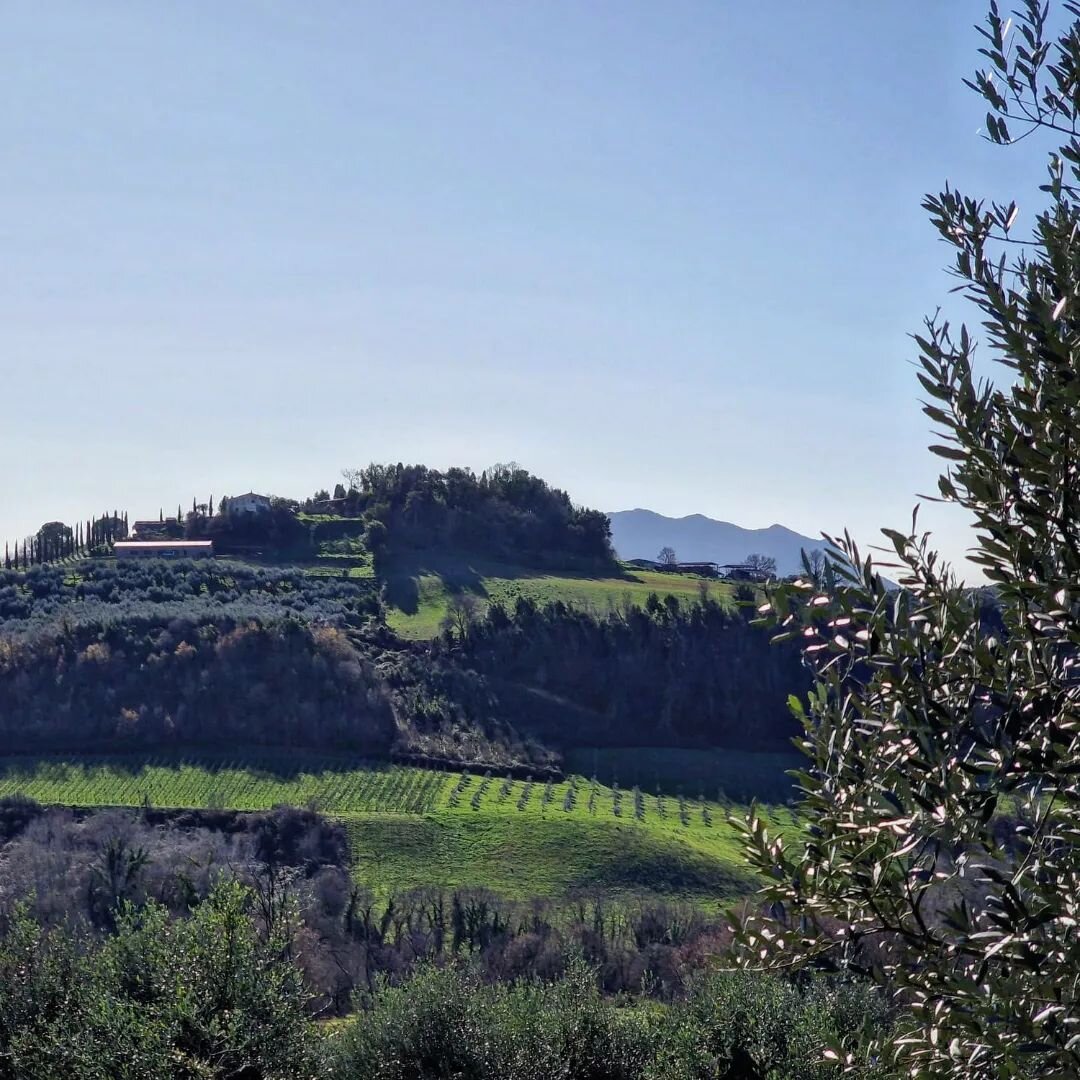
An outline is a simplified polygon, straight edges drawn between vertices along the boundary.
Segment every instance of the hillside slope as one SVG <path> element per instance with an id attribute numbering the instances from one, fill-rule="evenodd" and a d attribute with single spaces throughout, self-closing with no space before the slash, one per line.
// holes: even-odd
<path id="1" fill-rule="evenodd" d="M 541 605 L 556 600 L 602 614 L 614 607 L 631 604 L 644 605 L 649 595 L 674 596 L 689 604 L 705 595 L 722 602 L 730 601 L 731 586 L 694 575 L 635 570 L 601 575 L 551 571 L 434 551 L 414 554 L 412 559 L 384 567 L 383 576 L 388 622 L 395 632 L 409 639 L 433 638 L 439 631 L 453 598 L 472 597 L 481 613 L 491 603 L 498 603 L 512 611 L 518 598 L 529 598 Z"/>
<path id="2" fill-rule="evenodd" d="M 801 551 L 824 548 L 824 541 L 800 534 L 776 523 L 764 529 L 746 529 L 729 522 L 714 520 L 699 514 L 678 518 L 667 517 L 650 510 L 638 508 L 609 514 L 613 545 L 620 559 L 654 559 L 664 546 L 674 548 L 680 561 L 709 561 L 723 563 L 740 563 L 749 553 L 759 553 L 776 558 L 779 574 L 794 573 L 801 567 Z"/>
<path id="3" fill-rule="evenodd" d="M 343 822 L 350 838 L 356 880 L 382 897 L 415 889 L 488 889 L 508 899 L 564 899 L 585 892 L 610 897 L 674 897 L 710 904 L 751 891 L 755 883 L 741 863 L 739 832 L 731 820 L 741 809 L 701 797 L 663 796 L 635 787 L 627 791 L 576 775 L 548 783 L 487 773 L 441 772 L 296 751 L 276 754 L 257 747 L 239 747 L 229 756 L 179 753 L 0 758 L 0 797 L 31 798 L 44 804 L 84 808 L 127 807 L 263 810 L 284 804 L 313 806 Z M 792 827 L 791 813 L 778 806 L 769 813 L 775 827 Z"/>

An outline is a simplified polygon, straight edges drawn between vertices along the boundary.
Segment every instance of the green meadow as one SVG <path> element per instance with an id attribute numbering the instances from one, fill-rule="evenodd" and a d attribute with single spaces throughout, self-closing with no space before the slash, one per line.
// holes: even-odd
<path id="1" fill-rule="evenodd" d="M 503 776 L 459 774 L 435 809 L 419 816 L 370 815 L 349 824 L 358 877 L 380 891 L 434 886 L 487 888 L 510 898 L 564 898 L 575 894 L 597 892 L 610 896 L 662 895 L 707 902 L 746 893 L 754 885 L 740 865 L 739 837 L 729 816 L 743 810 L 701 800 L 682 800 L 608 786 L 576 776 L 554 783 L 509 779 Z M 791 827 L 790 814 L 779 808 L 775 813 L 778 826 Z"/>
<path id="2" fill-rule="evenodd" d="M 614 896 L 660 895 L 708 903 L 748 892 L 754 885 L 740 865 L 738 834 L 731 818 L 743 810 L 711 800 L 658 794 L 574 776 L 555 782 L 377 764 L 305 755 L 264 755 L 255 751 L 240 761 L 200 754 L 174 757 L 128 755 L 96 758 L 0 758 L 0 796 L 22 795 L 45 803 L 80 807 L 139 806 L 260 810 L 283 804 L 315 807 L 342 820 L 350 837 L 357 879 L 380 895 L 420 888 L 483 887 L 510 898 L 563 898 L 592 891 Z M 789 811 L 780 807 L 772 812 L 777 828 L 794 828 Z"/>
<path id="3" fill-rule="evenodd" d="M 434 556 L 419 558 L 411 564 L 387 572 L 388 621 L 397 634 L 417 640 L 436 636 L 454 595 L 472 595 L 482 607 L 495 602 L 511 609 L 520 596 L 542 605 L 555 600 L 600 613 L 630 605 L 643 606 L 649 595 L 674 596 L 685 603 L 698 600 L 704 595 L 729 603 L 733 588 L 724 582 L 691 574 L 676 574 L 627 568 L 618 576 L 600 577 L 562 572 L 554 574 L 502 564 Z"/>

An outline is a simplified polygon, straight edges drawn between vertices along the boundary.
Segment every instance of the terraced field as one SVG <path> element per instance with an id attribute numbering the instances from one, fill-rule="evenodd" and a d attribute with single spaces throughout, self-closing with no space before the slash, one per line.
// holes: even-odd
<path id="1" fill-rule="evenodd" d="M 314 806 L 343 820 L 351 838 L 357 879 L 381 894 L 423 887 L 474 887 L 491 889 L 509 897 L 563 897 L 582 891 L 601 891 L 608 895 L 658 894 L 711 902 L 747 891 L 753 885 L 740 866 L 737 834 L 728 816 L 740 810 L 711 801 L 653 794 L 574 776 L 553 784 L 490 774 L 449 773 L 304 755 L 273 757 L 253 753 L 242 760 L 148 757 L 0 759 L 0 796 L 26 795 L 44 803 L 78 806 L 157 806 L 259 810 L 283 803 Z M 778 828 L 793 827 L 787 810 L 777 809 L 773 816 Z"/>

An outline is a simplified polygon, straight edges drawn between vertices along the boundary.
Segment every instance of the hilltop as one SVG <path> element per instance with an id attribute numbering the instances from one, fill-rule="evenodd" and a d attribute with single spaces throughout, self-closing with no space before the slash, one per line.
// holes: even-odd
<path id="1" fill-rule="evenodd" d="M 382 892 L 425 887 L 484 887 L 519 898 L 558 898 L 594 886 L 607 895 L 643 892 L 699 900 L 748 888 L 726 820 L 727 799 L 786 801 L 793 723 L 784 702 L 806 686 L 797 648 L 775 645 L 752 621 L 754 593 L 746 582 L 624 565 L 613 550 L 608 519 L 519 468 L 505 465 L 482 474 L 399 464 L 356 470 L 345 484 L 300 500 L 257 495 L 189 502 L 190 512 L 131 522 L 136 540 L 211 540 L 216 558 L 191 561 L 180 546 L 168 557 L 115 557 L 129 534 L 127 514 L 116 510 L 71 526 L 54 521 L 6 555 L 0 571 L 0 739 L 9 754 L 0 795 L 28 795 L 52 804 L 255 810 L 282 802 L 318 806 L 346 821 L 357 877 Z M 736 555 L 777 550 L 754 539 L 740 543 Z M 274 763 L 308 761 L 301 780 Z M 521 853 L 511 875 L 499 869 L 506 850 Z"/>
<path id="2" fill-rule="evenodd" d="M 620 559 L 655 559 L 663 547 L 673 548 L 681 562 L 741 563 L 749 553 L 757 553 L 776 559 L 778 574 L 797 573 L 801 568 L 801 551 L 824 550 L 825 545 L 821 538 L 810 538 L 776 523 L 764 529 L 750 529 L 697 514 L 678 518 L 668 517 L 647 509 L 637 509 L 609 513 L 612 544 Z"/>

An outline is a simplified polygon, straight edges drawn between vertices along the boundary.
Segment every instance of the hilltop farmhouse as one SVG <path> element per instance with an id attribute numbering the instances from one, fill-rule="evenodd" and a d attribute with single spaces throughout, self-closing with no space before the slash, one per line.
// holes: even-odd
<path id="1" fill-rule="evenodd" d="M 221 512 L 231 514 L 255 514 L 271 511 L 271 497 L 251 492 L 237 496 L 228 498 L 223 500 L 224 506 L 221 507 Z"/>

